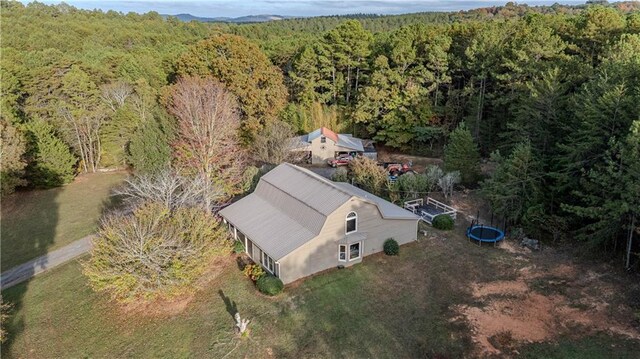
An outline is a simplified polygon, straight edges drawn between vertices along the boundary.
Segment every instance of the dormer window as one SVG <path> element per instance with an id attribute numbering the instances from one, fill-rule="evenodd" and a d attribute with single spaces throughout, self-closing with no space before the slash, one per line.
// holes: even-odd
<path id="1" fill-rule="evenodd" d="M 326 137 L 325 136 L 321 136 L 321 143 L 326 143 Z"/>
<path id="2" fill-rule="evenodd" d="M 346 220 L 346 234 L 352 233 L 357 231 L 357 215 L 355 212 L 351 212 L 347 215 Z"/>

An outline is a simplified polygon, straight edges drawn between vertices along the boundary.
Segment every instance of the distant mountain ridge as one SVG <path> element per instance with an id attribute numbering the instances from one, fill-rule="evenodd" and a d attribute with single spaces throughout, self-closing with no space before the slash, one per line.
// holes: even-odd
<path id="1" fill-rule="evenodd" d="M 257 15 L 251 15 L 233 18 L 229 17 L 200 17 L 189 14 L 182 13 L 184 14 L 171 15 L 163 14 L 160 16 L 167 17 L 175 17 L 182 21 L 188 22 L 189 21 L 212 22 L 242 23 L 253 23 L 275 21 L 286 19 L 295 18 L 294 16 L 268 15 L 269 14 Z"/>

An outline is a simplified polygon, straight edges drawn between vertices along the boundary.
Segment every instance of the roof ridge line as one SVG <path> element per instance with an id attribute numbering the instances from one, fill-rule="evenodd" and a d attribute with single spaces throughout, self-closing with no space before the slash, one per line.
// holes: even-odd
<path id="1" fill-rule="evenodd" d="M 385 215 L 381 205 L 375 200 L 365 196 L 364 197 L 356 194 L 351 194 L 352 196 L 357 198 L 363 201 L 373 205 L 377 208 L 383 218 L 388 218 Z M 342 182 L 337 186 L 341 186 L 340 184 L 352 187 L 358 190 L 362 191 L 371 196 L 379 199 L 397 207 L 404 210 L 403 208 L 398 206 L 393 203 L 388 201 L 381 197 L 366 191 L 351 184 L 347 182 Z"/>
<path id="2" fill-rule="evenodd" d="M 279 187 L 279 186 L 263 176 L 259 180 L 263 180 L 270 185 L 277 189 L 284 194 L 289 197 L 309 208 L 322 216 L 326 218 L 328 216 L 312 206 L 298 198 L 292 195 L 283 189 Z M 282 163 L 288 165 L 291 167 L 296 168 L 298 171 L 306 174 L 305 172 L 300 170 L 296 166 L 286 162 Z M 351 197 L 353 197 L 353 195 L 344 190 L 337 188 L 342 192 Z M 320 179 L 324 179 L 321 176 Z"/>
<path id="3" fill-rule="evenodd" d="M 329 186 L 353 198 L 354 195 L 337 185 L 332 181 L 321 176 L 309 170 L 287 162 L 283 162 L 283 163 L 308 176 L 319 180 Z M 356 197 L 360 198 L 359 196 L 355 196 Z"/>
<path id="4" fill-rule="evenodd" d="M 263 180 L 270 185 L 277 189 L 284 194 L 289 197 L 309 208 L 321 215 L 325 217 L 328 217 L 315 208 L 306 203 L 298 198 L 292 195 L 275 184 L 267 179 L 263 178 L 259 180 Z M 262 198 L 258 192 L 257 195 L 261 197 Z M 287 215 L 290 219 L 291 217 Z"/>

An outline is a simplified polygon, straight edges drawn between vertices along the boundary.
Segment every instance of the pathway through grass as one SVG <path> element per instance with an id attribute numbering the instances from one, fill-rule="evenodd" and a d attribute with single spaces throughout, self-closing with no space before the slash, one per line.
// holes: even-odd
<path id="1" fill-rule="evenodd" d="M 121 173 L 97 173 L 79 176 L 73 183 L 59 188 L 19 192 L 7 197 L 2 200 L 0 233 L 1 237 L 1 270 L 3 271 L 54 250 L 92 233 L 96 230 L 98 221 L 104 208 L 110 204 L 109 192 L 113 187 L 122 182 L 125 175 Z"/>

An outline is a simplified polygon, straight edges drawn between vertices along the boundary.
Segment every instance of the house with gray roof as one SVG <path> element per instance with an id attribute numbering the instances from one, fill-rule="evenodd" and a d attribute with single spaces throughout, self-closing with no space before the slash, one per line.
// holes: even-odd
<path id="1" fill-rule="evenodd" d="M 377 154 L 375 149 L 371 140 L 364 140 L 354 137 L 350 134 L 338 134 L 327 128 L 323 127 L 309 133 L 295 138 L 296 145 L 294 150 L 307 152 L 310 159 L 311 164 L 326 164 L 328 160 L 333 159 L 342 154 L 363 155 L 376 160 Z"/>
<path id="2" fill-rule="evenodd" d="M 254 192 L 225 208 L 219 212 L 235 238 L 244 244 L 246 252 L 256 263 L 260 263 L 267 271 L 280 278 L 285 284 L 324 270 L 340 266 L 349 266 L 362 261 L 363 257 L 383 250 L 383 244 L 388 238 L 392 238 L 402 245 L 417 239 L 418 216 L 379 197 L 346 183 L 333 182 L 306 169 L 285 162 L 262 176 Z"/>

